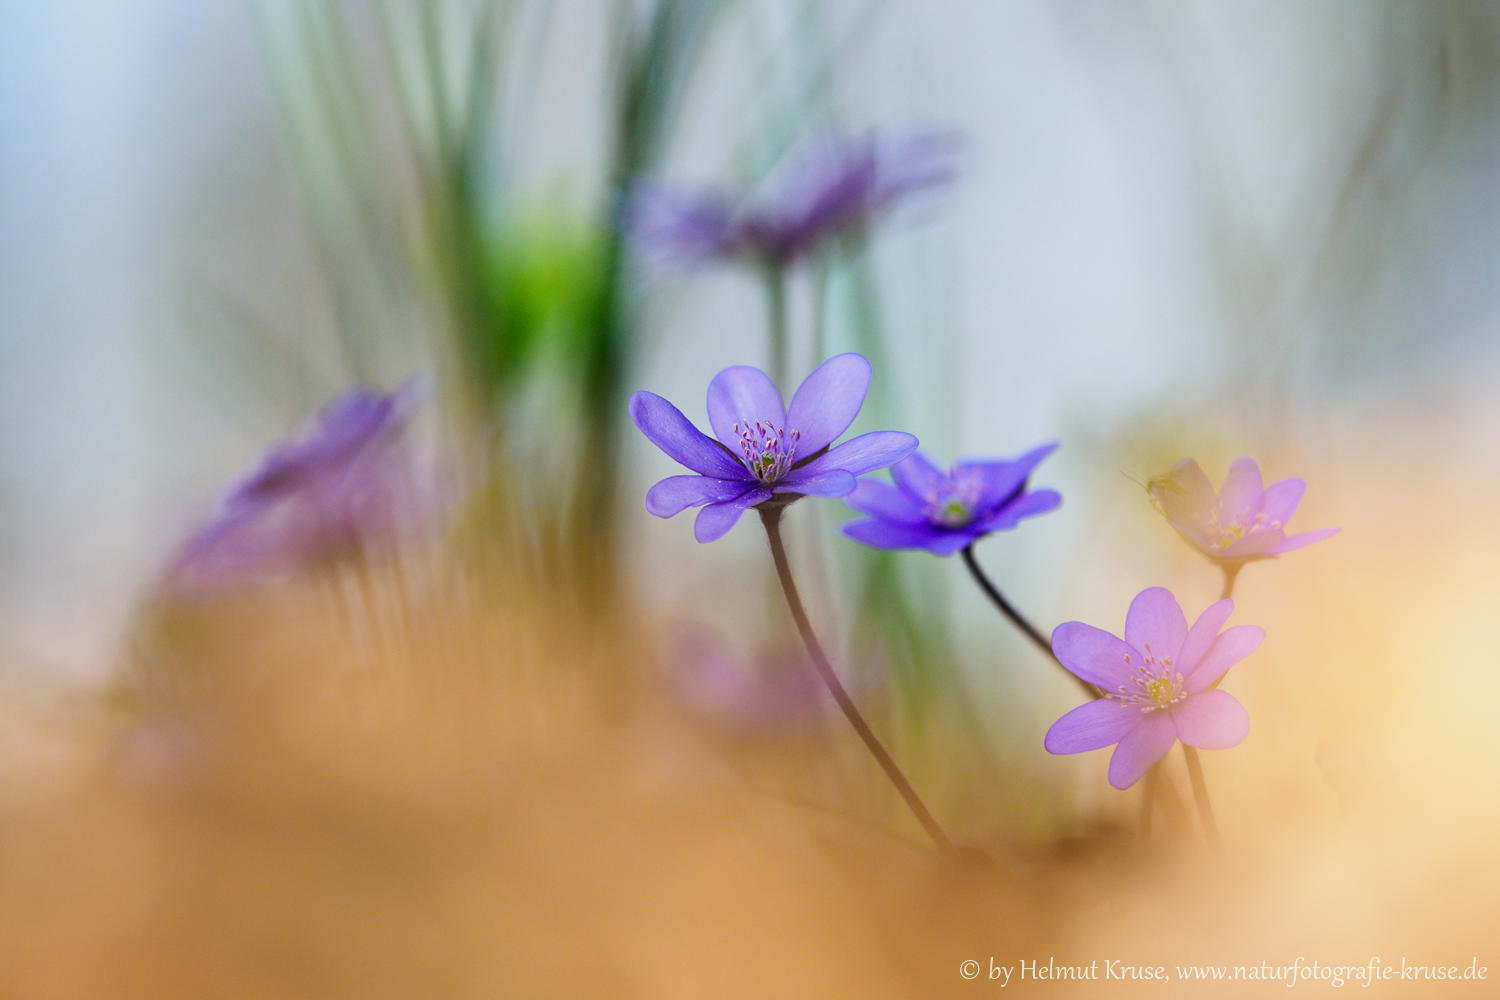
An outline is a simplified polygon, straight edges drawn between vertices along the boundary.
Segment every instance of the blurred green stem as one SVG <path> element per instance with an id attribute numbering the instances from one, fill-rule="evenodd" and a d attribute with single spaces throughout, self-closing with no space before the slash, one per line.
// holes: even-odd
<path id="1" fill-rule="evenodd" d="M 791 385 L 788 306 L 787 297 L 787 271 L 785 265 L 778 261 L 769 261 L 763 267 L 764 283 L 766 291 L 768 330 L 771 365 L 777 385 L 785 388 Z"/>

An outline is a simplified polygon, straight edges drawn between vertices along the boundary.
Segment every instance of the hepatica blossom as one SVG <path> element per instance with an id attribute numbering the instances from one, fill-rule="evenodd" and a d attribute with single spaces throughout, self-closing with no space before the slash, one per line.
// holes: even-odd
<path id="1" fill-rule="evenodd" d="M 1081 622 L 1065 622 L 1053 632 L 1053 649 L 1060 662 L 1071 672 L 1100 689 L 1104 696 L 1068 712 L 1052 725 L 1045 737 L 1045 748 L 1055 754 L 1077 753 L 1117 745 L 1109 764 L 1109 782 L 1121 790 L 1137 781 L 1179 741 L 1192 748 L 1219 749 L 1235 746 L 1248 734 L 1249 722 L 1245 708 L 1231 695 L 1213 686 L 1231 667 L 1257 648 L 1265 637 L 1262 628 L 1242 625 L 1219 632 L 1233 610 L 1233 601 L 1224 599 L 1208 607 L 1191 627 L 1170 591 L 1156 586 L 1139 593 L 1128 610 L 1123 639 Z"/>
<path id="2" fill-rule="evenodd" d="M 1184 539 L 1212 559 L 1232 563 L 1274 557 L 1309 545 L 1337 533 L 1338 527 L 1289 535 L 1286 528 L 1307 487 L 1303 479 L 1289 478 L 1263 488 L 1259 467 L 1253 459 L 1244 456 L 1234 461 L 1217 495 L 1199 465 L 1190 458 L 1178 463 L 1167 475 L 1154 480 L 1147 486 L 1155 504 Z"/>
<path id="3" fill-rule="evenodd" d="M 635 424 L 661 450 L 695 474 L 668 477 L 655 484 L 647 494 L 647 511 L 659 517 L 670 517 L 690 507 L 702 507 L 695 524 L 695 538 L 704 543 L 718 539 L 734 525 L 746 509 L 771 502 L 782 504 L 806 495 L 841 497 L 855 489 L 857 476 L 879 469 L 912 453 L 918 442 L 911 434 L 891 431 L 865 433 L 836 446 L 832 443 L 849 427 L 863 404 L 871 378 L 871 366 L 863 356 L 851 353 L 829 358 L 802 382 L 787 405 L 768 375 L 753 366 L 724 368 L 708 385 L 707 408 L 714 438 L 703 433 L 667 400 L 651 392 L 636 392 L 628 406 Z"/>
<path id="4" fill-rule="evenodd" d="M 989 533 L 1013 529 L 1022 519 L 1048 512 L 1061 504 L 1061 495 L 1050 489 L 1027 491 L 1027 481 L 1034 468 L 1058 446 L 1051 442 L 1010 461 L 965 461 L 944 472 L 918 452 L 891 466 L 894 486 L 864 478 L 845 501 L 869 518 L 844 525 L 842 531 L 853 539 L 875 547 L 890 549 L 924 549 L 938 556 L 953 555 Z"/>
<path id="5" fill-rule="evenodd" d="M 832 238 L 863 229 L 910 193 L 951 180 L 953 143 L 952 137 L 927 131 L 891 141 L 871 135 L 852 141 L 829 137 L 798 159 L 768 195 L 739 197 L 720 192 L 687 192 L 656 185 L 642 185 L 632 193 L 625 212 L 627 230 L 638 244 L 663 254 L 688 260 L 745 259 L 784 265 L 808 254 Z"/>
<path id="6" fill-rule="evenodd" d="M 199 582 L 311 561 L 344 552 L 370 536 L 393 532 L 416 515 L 423 504 L 399 441 L 422 392 L 412 381 L 390 393 L 358 388 L 330 400 L 301 435 L 272 449 L 248 474 L 229 488 L 203 527 L 191 536 L 170 568 L 176 582 Z"/>

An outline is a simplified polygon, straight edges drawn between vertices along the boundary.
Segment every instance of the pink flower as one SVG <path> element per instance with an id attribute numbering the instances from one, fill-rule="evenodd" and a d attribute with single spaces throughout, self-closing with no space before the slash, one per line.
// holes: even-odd
<path id="1" fill-rule="evenodd" d="M 1288 536 L 1285 529 L 1306 490 L 1306 482 L 1297 478 L 1286 479 L 1263 488 L 1257 462 L 1244 456 L 1232 463 L 1223 485 L 1217 495 L 1199 465 L 1190 458 L 1178 463 L 1167 475 L 1153 480 L 1147 485 L 1154 502 L 1181 536 L 1211 559 L 1232 563 L 1268 558 L 1298 549 L 1336 534 L 1338 527 Z"/>
<path id="2" fill-rule="evenodd" d="M 1168 589 L 1157 587 L 1140 592 L 1127 612 L 1124 639 L 1078 621 L 1061 624 L 1053 633 L 1052 647 L 1063 667 L 1101 690 L 1104 696 L 1066 713 L 1048 729 L 1044 747 L 1053 754 L 1079 753 L 1118 744 L 1109 764 L 1109 783 L 1119 789 L 1129 788 L 1178 741 L 1199 749 L 1222 749 L 1238 745 L 1248 733 L 1249 721 L 1244 707 L 1232 696 L 1214 686 L 1230 667 L 1255 650 L 1264 639 L 1264 630 L 1255 626 L 1238 626 L 1219 633 L 1234 607 L 1231 600 L 1220 600 L 1205 610 L 1190 629 L 1179 605 Z"/>

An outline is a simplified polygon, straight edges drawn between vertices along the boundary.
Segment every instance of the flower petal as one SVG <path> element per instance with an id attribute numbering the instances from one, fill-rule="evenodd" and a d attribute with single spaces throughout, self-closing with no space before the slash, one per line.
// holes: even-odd
<path id="1" fill-rule="evenodd" d="M 1338 532 L 1340 528 L 1331 528 L 1297 534 L 1286 538 L 1266 552 L 1270 555 L 1278 555 L 1298 549 L 1330 537 Z"/>
<path id="2" fill-rule="evenodd" d="M 773 493 L 793 493 L 825 497 L 845 497 L 855 489 L 857 482 L 853 475 L 842 470 L 831 470 L 809 474 L 805 469 L 793 471 L 772 488 Z"/>
<path id="3" fill-rule="evenodd" d="M 1255 558 L 1268 556 L 1285 541 L 1284 533 L 1278 529 L 1263 529 L 1248 534 L 1226 547 L 1213 549 L 1210 554 L 1215 558 L 1234 560 Z"/>
<path id="4" fill-rule="evenodd" d="M 1145 714 L 1141 722 L 1121 739 L 1111 759 L 1109 767 L 1109 780 L 1111 785 L 1122 790 L 1131 786 L 1154 764 L 1163 758 L 1177 740 L 1177 733 L 1169 712 L 1154 711 Z"/>
<path id="5" fill-rule="evenodd" d="M 1152 480 L 1147 489 L 1166 517 L 1193 542 L 1194 536 L 1203 536 L 1203 529 L 1209 522 L 1218 504 L 1218 498 L 1209 481 L 1196 461 L 1184 458 L 1166 475 Z"/>
<path id="6" fill-rule="evenodd" d="M 1185 687 L 1191 694 L 1208 689 L 1234 665 L 1254 651 L 1264 639 L 1264 630 L 1257 626 L 1236 626 L 1225 631 L 1219 635 L 1197 666 L 1189 673 L 1185 672 Z"/>
<path id="7" fill-rule="evenodd" d="M 1266 488 L 1263 493 L 1260 513 L 1265 515 L 1267 521 L 1283 528 L 1295 512 L 1306 490 L 1306 482 L 1299 478 L 1290 478 L 1278 482 Z"/>
<path id="8" fill-rule="evenodd" d="M 979 499 L 975 506 L 978 511 L 989 512 L 1013 497 L 1022 489 L 1035 467 L 1059 447 L 1056 441 L 1038 447 L 1014 460 L 997 462 L 961 462 L 954 467 L 954 473 L 959 474 L 973 470 L 979 472 L 983 486 Z"/>
<path id="9" fill-rule="evenodd" d="M 924 549 L 943 540 L 945 533 L 934 527 L 917 525 L 907 525 L 874 519 L 867 519 L 844 524 L 841 530 L 847 537 L 871 546 L 884 549 Z"/>
<path id="10" fill-rule="evenodd" d="M 872 375 L 871 363 L 858 353 L 846 353 L 831 358 L 824 362 L 803 381 L 794 394 L 787 411 L 787 427 L 798 431 L 801 435 L 798 445 L 799 454 L 811 455 L 829 445 L 847 430 L 859 412 L 867 394 Z"/>
<path id="11" fill-rule="evenodd" d="M 940 487 L 946 479 L 946 475 L 921 453 L 917 452 L 892 465 L 890 470 L 893 479 L 899 488 L 918 501 L 924 501 Z"/>
<path id="12" fill-rule="evenodd" d="M 910 454 L 917 446 L 918 440 L 911 434 L 894 431 L 878 431 L 860 435 L 838 445 L 794 471 L 809 474 L 841 469 L 857 476 L 886 467 Z"/>
<path id="13" fill-rule="evenodd" d="M 1225 524 L 1238 520 L 1248 524 L 1261 509 L 1263 492 L 1260 473 L 1256 462 L 1248 457 L 1239 457 L 1232 463 L 1219 494 L 1220 521 Z"/>
<path id="14" fill-rule="evenodd" d="M 1209 606 L 1192 625 L 1180 650 L 1176 655 L 1176 668 L 1186 677 L 1192 673 L 1216 640 L 1221 629 L 1233 610 L 1233 600 L 1223 599 Z"/>
<path id="15" fill-rule="evenodd" d="M 786 414 L 781 395 L 769 376 L 758 368 L 742 365 L 727 368 L 719 372 L 710 383 L 707 394 L 707 408 L 711 426 L 718 440 L 737 454 L 740 446 L 740 433 L 735 429 L 737 424 L 742 428 L 761 422 L 776 428 L 786 427 Z"/>
<path id="16" fill-rule="evenodd" d="M 1054 754 L 1067 754 L 1096 750 L 1116 743 L 1144 720 L 1140 707 L 1125 704 L 1113 698 L 1099 698 L 1071 710 L 1056 721 L 1049 729 L 1044 739 L 1045 750 Z"/>
<path id="17" fill-rule="evenodd" d="M 1183 611 L 1169 590 L 1161 587 L 1152 587 L 1141 592 L 1134 598 L 1127 613 L 1124 636 L 1126 642 L 1136 649 L 1160 659 L 1164 657 L 1178 657 L 1187 635 L 1188 628 Z"/>
<path id="18" fill-rule="evenodd" d="M 1128 659 L 1138 655 L 1135 649 L 1119 638 L 1105 631 L 1081 622 L 1074 621 L 1061 624 L 1054 630 L 1051 642 L 1054 653 L 1066 669 L 1083 679 L 1108 691 L 1114 691 L 1126 682 L 1133 671 Z"/>
<path id="19" fill-rule="evenodd" d="M 666 478 L 655 484 L 647 493 L 646 508 L 653 515 L 665 518 L 673 516 L 686 508 L 716 502 L 725 502 L 736 499 L 750 489 L 750 484 L 742 480 L 725 480 L 699 475 L 680 475 Z"/>
<path id="20" fill-rule="evenodd" d="M 1006 505 L 987 519 L 975 523 L 974 528 L 986 533 L 1013 529 L 1023 519 L 1048 512 L 1058 507 L 1062 501 L 1060 494 L 1052 490 L 1039 490 L 1021 496 L 1011 503 Z"/>
<path id="21" fill-rule="evenodd" d="M 723 479 L 749 479 L 749 472 L 717 443 L 699 430 L 673 405 L 655 393 L 641 391 L 632 395 L 629 404 L 630 415 L 642 433 L 671 458 L 693 471 Z"/>
<path id="22" fill-rule="evenodd" d="M 739 498 L 726 502 L 710 504 L 702 508 L 695 522 L 695 538 L 701 543 L 711 542 L 721 537 L 733 527 L 747 508 L 770 498 L 770 490 L 763 488 L 752 488 Z"/>
<path id="23" fill-rule="evenodd" d="M 920 506 L 904 491 L 874 479 L 861 479 L 853 492 L 845 498 L 845 502 L 853 508 L 876 518 L 903 524 L 917 525 L 926 523 L 926 515 Z"/>
<path id="24" fill-rule="evenodd" d="M 1190 696 L 1170 709 L 1178 736 L 1186 745 L 1202 749 L 1225 749 L 1239 744 L 1249 732 L 1249 720 L 1247 711 L 1232 695 L 1220 690 L 1208 690 Z"/>

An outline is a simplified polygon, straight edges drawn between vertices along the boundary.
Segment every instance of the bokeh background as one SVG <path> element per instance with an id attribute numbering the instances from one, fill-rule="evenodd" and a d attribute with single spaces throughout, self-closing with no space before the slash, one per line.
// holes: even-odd
<path id="1" fill-rule="evenodd" d="M 1493 947 L 1496 732 L 1500 404 L 1500 8 L 1488 3 L 672 2 L 236 3 L 8 4 L 0 14 L 0 893 L 20 995 L 425 995 L 946 995 L 963 957 L 1156 957 L 1165 962 L 1396 958 L 1466 965 Z M 1049 758 L 1040 737 L 1076 694 L 977 593 L 956 560 L 863 551 L 837 534 L 841 504 L 804 502 L 787 515 L 814 618 L 871 719 L 955 834 L 1000 860 L 960 877 L 935 865 L 836 717 L 809 688 L 752 519 L 710 547 L 643 511 L 644 489 L 673 468 L 625 418 L 628 392 L 650 387 L 701 421 L 703 386 L 724 365 L 769 363 L 765 287 L 753 268 L 656 259 L 628 238 L 621 206 L 636 181 L 757 191 L 821 134 L 935 129 L 957 137 L 955 176 L 789 274 L 792 370 L 811 370 L 814 340 L 876 360 L 873 394 L 855 429 L 910 429 L 940 461 L 1063 442 L 1035 480 L 1064 493 L 1063 508 L 977 549 L 996 582 L 1045 629 L 1073 618 L 1116 629 L 1137 590 L 1168 585 L 1192 616 L 1216 596 L 1219 578 L 1152 510 L 1141 484 L 1191 454 L 1217 479 L 1236 454 L 1310 483 L 1298 528 L 1342 527 L 1335 539 L 1244 573 L 1234 621 L 1264 625 L 1268 643 L 1227 682 L 1253 716 L 1247 744 L 1206 758 L 1228 856 L 1211 855 L 1186 827 L 1133 846 L 1136 799 L 1104 784 L 1104 754 Z M 443 515 L 354 574 L 345 562 L 190 599 L 161 596 L 162 570 L 228 484 L 338 392 L 415 376 L 431 388 L 411 438 L 443 480 Z"/>

